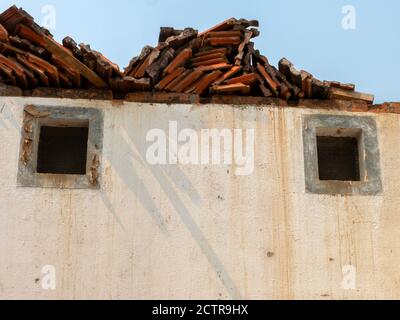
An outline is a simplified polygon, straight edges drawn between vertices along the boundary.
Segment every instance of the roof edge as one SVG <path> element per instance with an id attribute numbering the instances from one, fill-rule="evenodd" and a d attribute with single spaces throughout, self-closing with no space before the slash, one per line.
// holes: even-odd
<path id="1" fill-rule="evenodd" d="M 45 98 L 73 99 L 94 100 L 119 100 L 129 102 L 152 103 L 181 104 L 222 104 L 238 106 L 246 106 L 250 105 L 257 106 L 295 107 L 302 108 L 317 109 L 336 110 L 354 112 L 363 112 L 386 113 L 400 114 L 400 102 L 387 102 L 380 104 L 371 105 L 364 101 L 336 99 L 324 100 L 318 100 L 302 99 L 295 101 L 288 101 L 278 98 L 270 98 L 254 96 L 216 95 L 204 98 L 194 94 L 155 92 L 135 92 L 122 96 L 117 96 L 110 90 L 88 89 L 39 88 L 32 90 L 22 90 L 18 87 L 4 85 L 0 85 L 0 97 L 22 97 Z"/>

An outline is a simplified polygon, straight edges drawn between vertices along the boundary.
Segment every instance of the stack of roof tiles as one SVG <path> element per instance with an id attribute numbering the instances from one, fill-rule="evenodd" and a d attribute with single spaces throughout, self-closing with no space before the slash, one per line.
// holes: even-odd
<path id="1" fill-rule="evenodd" d="M 39 87 L 84 88 L 107 88 L 112 78 L 121 76 L 118 66 L 111 62 L 98 52 L 83 44 L 78 48 L 71 38 L 64 39 L 64 46 L 55 41 L 49 31 L 37 25 L 31 16 L 23 10 L 13 6 L 0 15 L 0 69 L 1 81 L 6 84 L 17 86 L 23 89 L 31 89 Z"/>
<path id="2" fill-rule="evenodd" d="M 362 100 L 372 104 L 374 99 L 372 95 L 355 92 L 355 85 L 336 82 L 320 81 L 304 70 L 297 70 L 291 62 L 284 58 L 279 63 L 278 68 L 270 64 L 267 58 L 255 49 L 253 39 L 259 36 L 258 22 L 231 18 L 202 33 L 190 28 L 183 30 L 176 30 L 172 28 L 161 28 L 158 46 L 154 47 L 146 46 L 138 57 L 133 58 L 123 73 L 118 66 L 98 52 L 83 44 L 78 45 L 71 37 L 64 38 L 62 45 L 55 41 L 49 31 L 37 25 L 31 16 L 23 10 L 13 6 L 0 15 L 0 82 L 27 90 L 40 87 L 73 88 L 87 89 L 91 88 L 110 89 L 116 94 L 126 94 L 137 91 L 157 91 L 192 94 L 200 96 L 225 95 L 236 95 L 270 97 L 276 97 L 287 100 L 310 99 L 328 99 L 333 98 Z"/>

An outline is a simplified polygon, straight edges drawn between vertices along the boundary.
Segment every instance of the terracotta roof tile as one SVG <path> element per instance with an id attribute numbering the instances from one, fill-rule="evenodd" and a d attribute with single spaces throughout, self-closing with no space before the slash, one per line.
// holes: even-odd
<path id="1" fill-rule="evenodd" d="M 132 59 L 122 73 L 120 68 L 101 53 L 84 44 L 78 45 L 71 37 L 65 37 L 61 44 L 55 41 L 49 31 L 36 24 L 31 16 L 22 9 L 13 6 L 0 14 L 0 76 L 3 84 L 16 86 L 33 91 L 39 87 L 47 87 L 65 89 L 110 89 L 115 93 L 128 94 L 137 91 L 154 91 L 195 93 L 204 97 L 238 94 L 263 98 L 272 96 L 290 101 L 299 101 L 299 99 L 343 99 L 373 103 L 373 95 L 355 92 L 355 85 L 333 81 L 320 81 L 307 71 L 297 70 L 291 62 L 283 57 L 279 63 L 279 68 L 272 66 L 266 57 L 256 50 L 252 39 L 259 35 L 258 21 L 230 18 L 202 33 L 192 28 L 182 30 L 166 27 L 161 28 L 157 47 L 146 46 L 138 56 Z"/>

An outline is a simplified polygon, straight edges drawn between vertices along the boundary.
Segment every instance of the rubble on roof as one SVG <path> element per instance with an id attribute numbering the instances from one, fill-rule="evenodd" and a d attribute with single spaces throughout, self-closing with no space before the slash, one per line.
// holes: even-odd
<path id="1" fill-rule="evenodd" d="M 372 95 L 355 92 L 355 85 L 329 81 L 320 81 L 311 74 L 303 70 L 297 70 L 291 62 L 284 58 L 279 62 L 279 68 L 272 66 L 267 58 L 256 49 L 253 41 L 260 33 L 257 28 L 259 25 L 258 21 L 239 20 L 231 18 L 206 31 L 198 34 L 194 29 L 176 30 L 169 28 L 161 28 L 158 46 L 154 48 L 147 46 L 143 49 L 141 55 L 134 58 L 125 70 L 125 75 L 137 79 L 148 79 L 153 90 L 178 93 L 195 94 L 203 96 L 222 95 L 230 95 L 275 97 L 287 100 L 310 99 L 333 99 L 360 100 L 372 104 L 374 99 Z"/>
<path id="2" fill-rule="evenodd" d="M 66 38 L 63 45 L 56 42 L 49 31 L 35 24 L 33 18 L 23 10 L 13 6 L 0 15 L 0 74 L 2 83 L 13 85 L 26 90 L 41 87 L 82 88 L 108 88 L 111 78 L 121 76 L 118 66 L 111 62 L 98 52 L 93 50 L 88 46 L 82 44 L 78 47 L 71 38 Z"/>
<path id="3" fill-rule="evenodd" d="M 270 64 L 268 58 L 255 49 L 254 38 L 260 35 L 258 21 L 231 18 L 202 33 L 190 28 L 182 30 L 166 27 L 161 28 L 157 47 L 146 46 L 138 57 L 133 58 L 123 72 L 112 62 L 99 52 L 84 44 L 77 44 L 71 37 L 66 37 L 60 45 L 55 41 L 49 31 L 37 25 L 31 16 L 23 10 L 13 6 L 0 15 L 0 83 L 18 87 L 24 90 L 30 90 L 38 88 L 91 89 L 111 90 L 115 94 L 124 96 L 139 91 L 195 95 L 201 97 L 232 95 L 278 98 L 288 101 L 294 101 L 302 99 L 337 99 L 361 101 L 372 104 L 375 96 L 355 91 L 355 85 L 329 81 L 320 81 L 307 71 L 299 70 L 285 57 L 279 63 L 278 68 Z"/>

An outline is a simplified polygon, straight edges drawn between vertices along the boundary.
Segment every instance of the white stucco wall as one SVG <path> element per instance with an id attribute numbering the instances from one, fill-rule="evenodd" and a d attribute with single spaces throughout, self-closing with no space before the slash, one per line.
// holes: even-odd
<path id="1" fill-rule="evenodd" d="M 400 298 L 400 203 L 399 116 L 386 114 L 374 115 L 378 125 L 384 187 L 384 195 L 374 197 L 313 195 L 305 193 L 302 133 L 302 115 L 312 113 L 345 114 L 341 112 L 295 108 L 251 107 L 243 108 L 218 105 L 160 105 L 73 100 L 18 98 L 0 98 L 0 298 L 45 299 L 232 299 L 365 299 Z M 21 127 L 24 106 L 31 103 L 44 105 L 97 107 L 104 110 L 104 142 L 101 190 L 68 190 L 21 188 L 16 186 Z M 178 120 L 180 128 L 252 128 L 256 129 L 255 170 L 252 176 L 235 176 L 231 166 L 149 166 L 145 160 L 147 131 L 154 128 L 167 128 L 170 120 Z M 43 290 L 42 285 L 42 266 L 55 266 L 57 290 Z M 356 290 L 344 290 L 342 268 L 348 264 L 357 269 Z"/>

